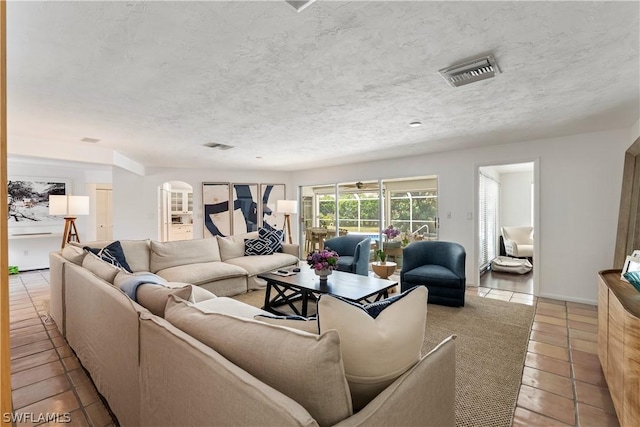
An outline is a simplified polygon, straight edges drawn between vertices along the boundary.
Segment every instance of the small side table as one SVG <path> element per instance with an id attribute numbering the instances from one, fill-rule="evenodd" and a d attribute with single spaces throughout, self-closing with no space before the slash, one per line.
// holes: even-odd
<path id="1" fill-rule="evenodd" d="M 381 262 L 372 262 L 372 268 L 375 274 L 376 274 L 382 279 L 386 279 L 395 272 L 397 265 L 398 264 L 394 262 L 387 261 L 383 263 Z"/>

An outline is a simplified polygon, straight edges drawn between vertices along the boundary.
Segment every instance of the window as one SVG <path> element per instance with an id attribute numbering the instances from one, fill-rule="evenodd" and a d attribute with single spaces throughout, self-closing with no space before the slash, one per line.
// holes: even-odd
<path id="1" fill-rule="evenodd" d="M 404 232 L 418 233 L 431 238 L 436 236 L 437 226 L 437 190 L 422 190 L 420 191 L 396 191 L 390 193 L 390 222 L 397 228 Z"/>

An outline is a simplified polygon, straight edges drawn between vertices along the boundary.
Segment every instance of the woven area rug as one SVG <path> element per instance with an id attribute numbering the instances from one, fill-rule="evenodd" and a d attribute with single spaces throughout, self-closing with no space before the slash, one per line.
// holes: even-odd
<path id="1" fill-rule="evenodd" d="M 457 308 L 428 304 L 425 340 L 423 346 L 423 353 L 427 352 L 448 336 L 454 334 L 458 336 L 456 343 L 456 425 L 462 427 L 510 427 L 519 390 L 529 335 L 534 313 L 534 307 L 520 304 L 466 295 L 465 307 Z M 254 291 L 234 298 L 261 308 L 264 302 L 264 291 Z"/>

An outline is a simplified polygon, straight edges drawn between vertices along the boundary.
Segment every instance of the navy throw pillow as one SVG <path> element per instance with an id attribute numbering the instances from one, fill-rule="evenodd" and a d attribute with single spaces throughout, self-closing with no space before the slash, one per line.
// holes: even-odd
<path id="1" fill-rule="evenodd" d="M 96 255 L 102 260 L 117 267 L 126 271 L 132 273 L 132 271 L 126 260 L 126 258 L 120 242 L 119 241 L 115 241 L 101 249 L 95 248 L 91 248 L 86 245 L 83 249 L 86 251 L 92 252 Z"/>
<path id="2" fill-rule="evenodd" d="M 269 229 L 265 228 L 259 228 L 259 238 L 268 241 L 273 253 L 278 252 L 282 252 L 282 245 L 284 238 L 284 230 Z"/>

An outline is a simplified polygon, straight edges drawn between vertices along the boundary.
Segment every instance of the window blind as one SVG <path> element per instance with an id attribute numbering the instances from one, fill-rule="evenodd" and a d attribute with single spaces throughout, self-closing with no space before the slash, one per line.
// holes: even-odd
<path id="1" fill-rule="evenodd" d="M 497 256 L 498 236 L 498 212 L 499 184 L 491 178 L 486 176 L 481 173 L 479 176 L 479 240 L 479 269 L 484 270 L 492 260 Z"/>

